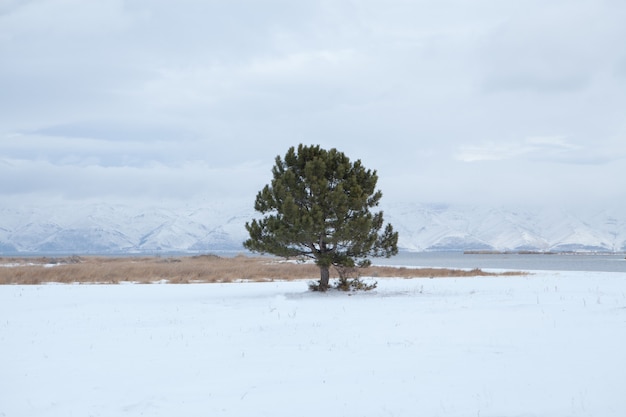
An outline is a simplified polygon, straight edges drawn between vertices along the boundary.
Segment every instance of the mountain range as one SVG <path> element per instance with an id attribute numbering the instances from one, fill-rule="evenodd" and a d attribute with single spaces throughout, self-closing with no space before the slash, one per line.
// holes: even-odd
<path id="1" fill-rule="evenodd" d="M 260 216 L 248 205 L 237 205 L 215 202 L 200 204 L 196 206 L 139 208 L 116 204 L 61 205 L 45 207 L 0 208 L 0 254 L 126 254 L 193 253 L 225 251 L 244 251 L 242 243 L 246 238 L 245 222 Z M 400 249 L 412 251 L 458 251 L 475 250 L 498 251 L 585 251 L 626 252 L 626 217 L 623 212 L 608 209 L 584 215 L 576 214 L 562 210 L 526 210 L 437 204 L 395 203 L 383 207 L 386 221 L 391 223 L 399 233 Z"/>

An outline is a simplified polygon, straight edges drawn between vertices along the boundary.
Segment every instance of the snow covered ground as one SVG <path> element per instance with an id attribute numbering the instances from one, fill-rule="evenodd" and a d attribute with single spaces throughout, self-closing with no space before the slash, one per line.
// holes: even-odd
<path id="1" fill-rule="evenodd" d="M 527 277 L 440 279 L 380 279 L 377 291 L 369 293 L 309 293 L 305 282 L 174 285 L 80 285 L 0 286 L 0 417 L 73 416 L 441 416 L 517 417 L 542 416 L 625 416 L 626 408 L 626 273 L 539 272 Z"/>

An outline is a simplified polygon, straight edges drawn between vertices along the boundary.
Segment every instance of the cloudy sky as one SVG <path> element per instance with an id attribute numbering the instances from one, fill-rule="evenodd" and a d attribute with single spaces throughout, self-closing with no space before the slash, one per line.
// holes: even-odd
<path id="1" fill-rule="evenodd" d="M 378 172 L 385 201 L 399 201 L 510 205 L 626 207 L 626 2 L 620 0 L 231 0 L 0 0 L 0 205 L 45 204 L 51 201 L 129 202 L 150 205 L 208 200 L 254 200 L 255 193 L 268 181 L 275 156 L 300 143 L 334 147 Z"/>

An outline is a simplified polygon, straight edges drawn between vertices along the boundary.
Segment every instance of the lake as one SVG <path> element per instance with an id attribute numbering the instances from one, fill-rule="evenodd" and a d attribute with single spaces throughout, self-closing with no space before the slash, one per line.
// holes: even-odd
<path id="1" fill-rule="evenodd" d="M 418 267 L 471 268 L 492 269 L 581 271 L 626 272 L 626 263 L 625 254 L 593 254 L 573 253 L 551 254 L 466 254 L 459 252 L 401 252 L 396 256 L 388 259 L 374 258 L 373 263 L 377 265 L 409 266 Z"/>

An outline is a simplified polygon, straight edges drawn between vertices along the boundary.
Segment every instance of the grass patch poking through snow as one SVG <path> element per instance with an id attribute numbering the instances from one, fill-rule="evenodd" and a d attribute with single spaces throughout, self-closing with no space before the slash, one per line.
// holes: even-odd
<path id="1" fill-rule="evenodd" d="M 79 257 L 75 256 L 64 258 L 0 258 L 0 273 L 0 284 L 36 285 L 46 283 L 98 283 L 113 284 L 122 282 L 145 283 L 167 282 L 176 284 L 234 282 L 249 281 L 257 282 L 319 279 L 319 268 L 312 263 L 284 262 L 277 258 L 249 257 L 241 255 L 234 257 L 221 257 L 214 255 L 201 255 L 196 256 L 168 257 Z M 498 273 L 488 272 L 478 269 L 471 270 L 436 268 L 416 268 L 381 266 L 372 266 L 359 271 L 360 276 L 377 278 L 390 277 L 413 278 L 496 276 L 524 275 L 524 272 L 508 272 Z M 331 278 L 339 278 L 336 271 L 332 271 Z"/>

